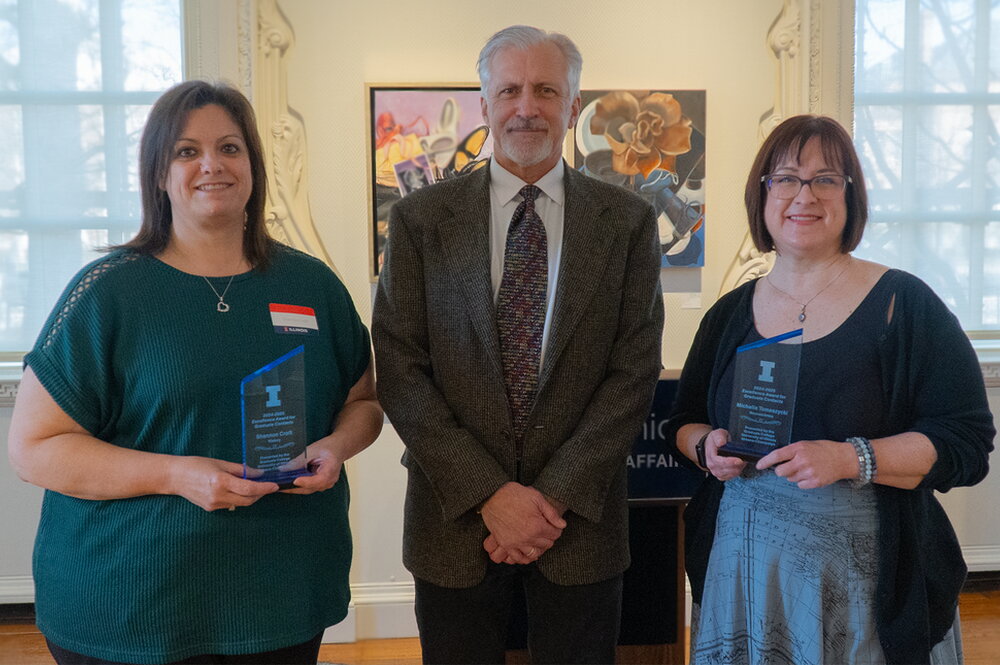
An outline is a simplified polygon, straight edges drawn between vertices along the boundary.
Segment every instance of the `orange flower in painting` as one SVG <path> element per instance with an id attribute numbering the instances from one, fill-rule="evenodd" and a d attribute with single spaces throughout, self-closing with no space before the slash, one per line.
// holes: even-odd
<path id="1" fill-rule="evenodd" d="M 681 104 L 669 93 L 655 92 L 644 96 L 640 101 L 632 92 L 615 91 L 602 96 L 597 103 L 595 113 L 590 122 L 591 134 L 604 135 L 612 151 L 612 168 L 619 173 L 630 175 L 642 173 L 645 178 L 655 169 L 674 170 L 676 157 L 691 150 L 691 120 L 682 114 Z"/>

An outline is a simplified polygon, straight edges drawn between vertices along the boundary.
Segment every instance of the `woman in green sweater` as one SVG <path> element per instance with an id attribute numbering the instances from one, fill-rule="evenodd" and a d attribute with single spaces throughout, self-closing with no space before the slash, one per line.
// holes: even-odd
<path id="1" fill-rule="evenodd" d="M 28 356 L 11 425 L 9 456 L 20 477 L 46 489 L 34 558 L 37 621 L 58 663 L 284 662 L 315 663 L 323 630 L 346 616 L 351 543 L 347 512 L 349 493 L 342 463 L 369 445 L 381 431 L 382 413 L 375 396 L 368 335 L 344 286 L 324 263 L 270 239 L 264 221 L 266 179 L 261 145 L 249 101 L 232 88 L 192 80 L 170 89 L 154 104 L 141 141 L 140 158 L 143 222 L 137 237 L 84 268 L 69 284 Z M 309 471 L 286 486 L 244 478 L 241 380 L 288 354 L 304 357 L 305 440 Z"/>

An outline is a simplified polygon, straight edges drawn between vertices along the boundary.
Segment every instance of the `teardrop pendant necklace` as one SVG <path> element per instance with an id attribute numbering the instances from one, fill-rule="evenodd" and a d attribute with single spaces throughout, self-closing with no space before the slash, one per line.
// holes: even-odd
<path id="1" fill-rule="evenodd" d="M 221 295 L 207 277 L 203 276 L 204 279 L 218 299 L 218 302 L 216 308 L 218 312 L 223 313 L 230 311 L 230 305 L 225 302 L 224 298 L 232 283 L 235 275 L 232 275 Z"/>
<path id="2" fill-rule="evenodd" d="M 806 322 L 806 310 L 807 306 L 828 288 L 834 284 L 842 275 L 850 264 L 850 256 L 848 259 L 843 267 L 832 280 L 825 285 L 810 298 L 803 303 L 784 290 L 776 286 L 768 273 L 765 278 L 774 289 L 788 298 L 800 306 L 801 310 L 797 317 L 799 322 Z"/>

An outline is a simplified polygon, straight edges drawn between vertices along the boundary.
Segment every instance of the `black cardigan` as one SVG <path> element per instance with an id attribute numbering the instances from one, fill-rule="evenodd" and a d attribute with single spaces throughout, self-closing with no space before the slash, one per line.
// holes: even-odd
<path id="1" fill-rule="evenodd" d="M 926 284 L 908 273 L 891 269 L 886 276 L 895 295 L 892 320 L 886 324 L 878 340 L 890 432 L 923 432 L 937 450 L 937 460 L 916 490 L 904 490 L 875 484 L 878 518 L 878 560 L 875 616 L 879 638 L 888 664 L 929 663 L 930 649 L 942 639 L 954 621 L 960 591 L 967 571 L 954 530 L 933 491 L 947 492 L 951 487 L 976 484 L 985 477 L 995 431 L 976 354 L 955 317 Z M 723 296 L 704 316 L 684 366 L 666 435 L 669 445 L 676 447 L 677 430 L 689 423 L 709 423 L 714 429 L 726 416 L 715 411 L 716 393 L 722 371 L 751 329 L 754 280 Z M 709 475 L 696 491 L 685 512 L 686 564 L 695 603 L 701 600 L 723 483 Z M 680 452 L 674 458 L 688 462 Z"/>

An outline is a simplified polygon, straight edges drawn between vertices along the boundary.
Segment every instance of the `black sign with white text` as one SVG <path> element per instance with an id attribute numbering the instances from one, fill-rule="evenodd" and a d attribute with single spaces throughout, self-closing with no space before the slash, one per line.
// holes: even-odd
<path id="1" fill-rule="evenodd" d="M 667 418 L 673 404 L 678 380 L 664 379 L 658 382 L 650 414 L 635 441 L 626 462 L 628 470 L 628 499 L 664 499 L 681 500 L 689 498 L 705 476 L 703 472 L 693 470 L 678 463 L 671 453 L 665 434 Z"/>

